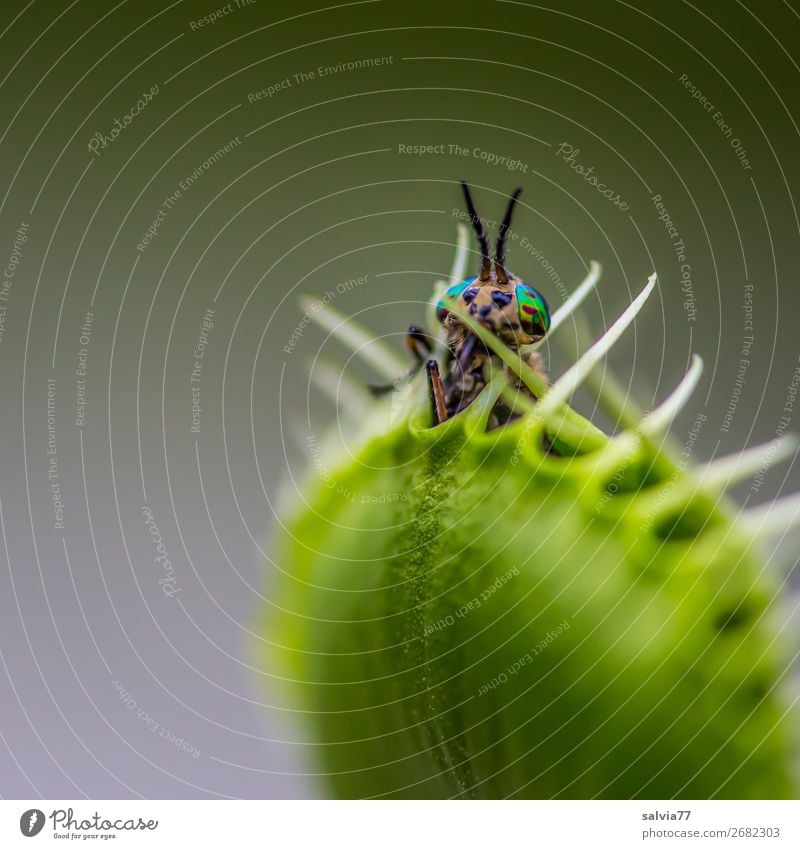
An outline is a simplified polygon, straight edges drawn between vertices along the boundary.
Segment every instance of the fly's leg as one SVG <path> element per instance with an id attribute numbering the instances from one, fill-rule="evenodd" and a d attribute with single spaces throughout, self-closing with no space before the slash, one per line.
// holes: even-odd
<path id="1" fill-rule="evenodd" d="M 410 325 L 405 338 L 407 348 L 416 361 L 414 368 L 417 369 L 428 360 L 433 349 L 434 341 L 425 331 L 414 325 Z"/>
<path id="2" fill-rule="evenodd" d="M 399 384 L 413 377 L 428 360 L 433 349 L 433 339 L 416 325 L 410 325 L 405 338 L 407 348 L 415 361 L 408 371 L 388 384 L 376 385 L 369 385 L 369 391 L 375 396 L 382 396 L 397 388 Z"/>
<path id="3" fill-rule="evenodd" d="M 433 416 L 434 426 L 447 420 L 448 416 L 445 394 L 439 371 L 438 362 L 434 359 L 429 359 L 426 364 L 426 368 Z"/>

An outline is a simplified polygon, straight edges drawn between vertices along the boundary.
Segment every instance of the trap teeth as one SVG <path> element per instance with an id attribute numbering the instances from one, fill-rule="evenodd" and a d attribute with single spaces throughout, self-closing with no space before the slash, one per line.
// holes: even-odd
<path id="1" fill-rule="evenodd" d="M 646 286 L 623 313 L 599 339 L 559 378 L 539 401 L 537 407 L 538 413 L 543 417 L 549 416 L 562 404 L 566 402 L 594 368 L 613 346 L 641 309 L 653 291 L 657 281 L 657 276 L 654 272 L 649 278 Z"/>
<path id="2" fill-rule="evenodd" d="M 602 272 L 602 265 L 592 259 L 588 274 L 562 306 L 552 314 L 550 326 L 548 332 L 549 337 L 581 304 L 596 286 L 600 279 Z M 532 350 L 540 346 L 544 340 L 541 340 L 525 347 Z"/>
<path id="3" fill-rule="evenodd" d="M 749 534 L 764 539 L 770 539 L 781 536 L 800 523 L 800 492 L 762 506 L 743 511 L 738 520 L 739 527 Z"/>
<path id="4" fill-rule="evenodd" d="M 698 467 L 697 474 L 704 482 L 712 486 L 726 488 L 749 477 L 774 464 L 782 462 L 792 456 L 798 448 L 798 439 L 793 435 L 786 435 L 761 445 L 755 446 L 738 453 L 713 460 Z"/>
<path id="5" fill-rule="evenodd" d="M 699 355 L 693 355 L 689 370 L 673 392 L 662 404 L 643 418 L 640 425 L 640 430 L 649 435 L 654 435 L 666 431 L 674 418 L 685 406 L 697 386 L 703 371 L 703 361 Z"/>
<path id="6" fill-rule="evenodd" d="M 405 369 L 405 362 L 394 353 L 392 349 L 376 338 L 359 324 L 324 302 L 302 295 L 299 302 L 308 317 L 348 347 L 374 368 L 384 378 L 392 380 Z"/>

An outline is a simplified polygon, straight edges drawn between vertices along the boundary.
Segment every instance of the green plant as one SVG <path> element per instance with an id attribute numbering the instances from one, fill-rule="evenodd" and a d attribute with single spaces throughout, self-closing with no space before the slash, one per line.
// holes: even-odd
<path id="1" fill-rule="evenodd" d="M 698 467 L 663 434 L 699 380 L 701 363 L 696 357 L 684 381 L 660 408 L 643 417 L 606 378 L 601 397 L 627 427 L 609 438 L 565 404 L 578 384 L 595 381 L 594 368 L 646 301 L 656 282 L 655 275 L 622 317 L 550 388 L 494 337 L 473 327 L 540 400 L 534 404 L 515 394 L 499 367 L 475 403 L 445 423 L 432 429 L 423 378 L 416 378 L 401 410 L 390 401 L 366 400 L 358 387 L 347 387 L 348 408 L 363 425 L 345 455 L 324 457 L 329 474 L 310 473 L 300 499 L 282 517 L 275 544 L 276 581 L 263 622 L 269 674 L 288 708 L 303 720 L 331 792 L 340 797 L 784 798 L 796 796 L 796 719 L 785 683 L 789 658 L 775 618 L 780 584 L 763 560 L 759 541 L 786 518 L 787 507 L 741 515 L 724 494 L 725 486 L 759 468 L 764 448 Z M 396 357 L 328 307 L 308 312 L 391 379 L 404 369 Z M 488 413 L 502 392 L 524 415 L 506 427 L 486 432 Z M 553 318 L 552 334 L 596 283 L 600 269 L 594 264 L 588 277 Z M 463 277 L 464 233 L 452 277 Z M 773 451 L 773 461 L 795 446 L 787 437 Z"/>

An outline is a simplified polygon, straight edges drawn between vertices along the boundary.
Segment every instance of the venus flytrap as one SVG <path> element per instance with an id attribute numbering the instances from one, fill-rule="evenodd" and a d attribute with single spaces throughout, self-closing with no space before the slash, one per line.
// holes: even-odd
<path id="1" fill-rule="evenodd" d="M 744 530 L 759 538 L 767 538 L 783 534 L 788 530 L 800 524 L 800 494 L 796 494 L 765 505 L 746 511 L 743 520 Z"/>
<path id="2" fill-rule="evenodd" d="M 265 623 L 268 672 L 283 679 L 285 704 L 303 719 L 330 792 L 341 797 L 783 798 L 797 796 L 797 721 L 784 683 L 788 654 L 774 617 L 779 585 L 759 553 L 760 540 L 800 519 L 800 500 L 791 499 L 739 515 L 723 489 L 761 464 L 766 448 L 692 467 L 665 433 L 699 381 L 702 365 L 696 357 L 678 387 L 656 410 L 642 416 L 612 382 L 604 399 L 625 428 L 609 438 L 566 404 L 578 386 L 595 384 L 596 367 L 646 302 L 656 285 L 655 274 L 620 318 L 552 386 L 519 355 L 465 313 L 458 316 L 498 357 L 488 361 L 485 386 L 470 405 L 434 428 L 423 374 L 411 378 L 408 401 L 392 414 L 391 399 L 374 399 L 343 454 L 326 458 L 336 489 L 312 473 L 295 506 L 284 514 L 275 547 L 279 579 Z M 390 381 L 404 370 L 393 353 L 327 305 L 309 314 Z M 598 282 L 600 269 L 594 263 L 585 281 L 552 318 L 553 333 Z M 520 415 L 503 426 L 486 429 L 499 398 Z M 406 493 L 404 500 L 355 502 L 340 493 Z M 466 248 L 461 236 L 452 277 L 463 279 Z M 772 460 L 786 459 L 796 444 L 786 439 Z M 361 394 L 348 384 L 338 398 Z M 487 585 L 498 588 L 476 606 Z"/>

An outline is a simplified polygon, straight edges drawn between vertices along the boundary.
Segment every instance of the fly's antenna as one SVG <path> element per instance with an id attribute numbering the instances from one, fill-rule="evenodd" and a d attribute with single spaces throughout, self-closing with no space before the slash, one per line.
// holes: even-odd
<path id="1" fill-rule="evenodd" d="M 511 195 L 507 209 L 499 230 L 494 264 L 498 280 L 504 284 L 508 282 L 508 276 L 505 267 L 505 242 L 506 236 L 511 220 L 515 204 L 523 188 L 519 186 Z"/>
<path id="2" fill-rule="evenodd" d="M 489 245 L 487 236 L 482 222 L 476 211 L 469 187 L 466 182 L 462 180 L 461 184 L 464 194 L 468 211 L 479 242 L 481 253 L 481 269 L 479 279 L 484 281 L 490 277 L 491 261 L 489 254 Z"/>

